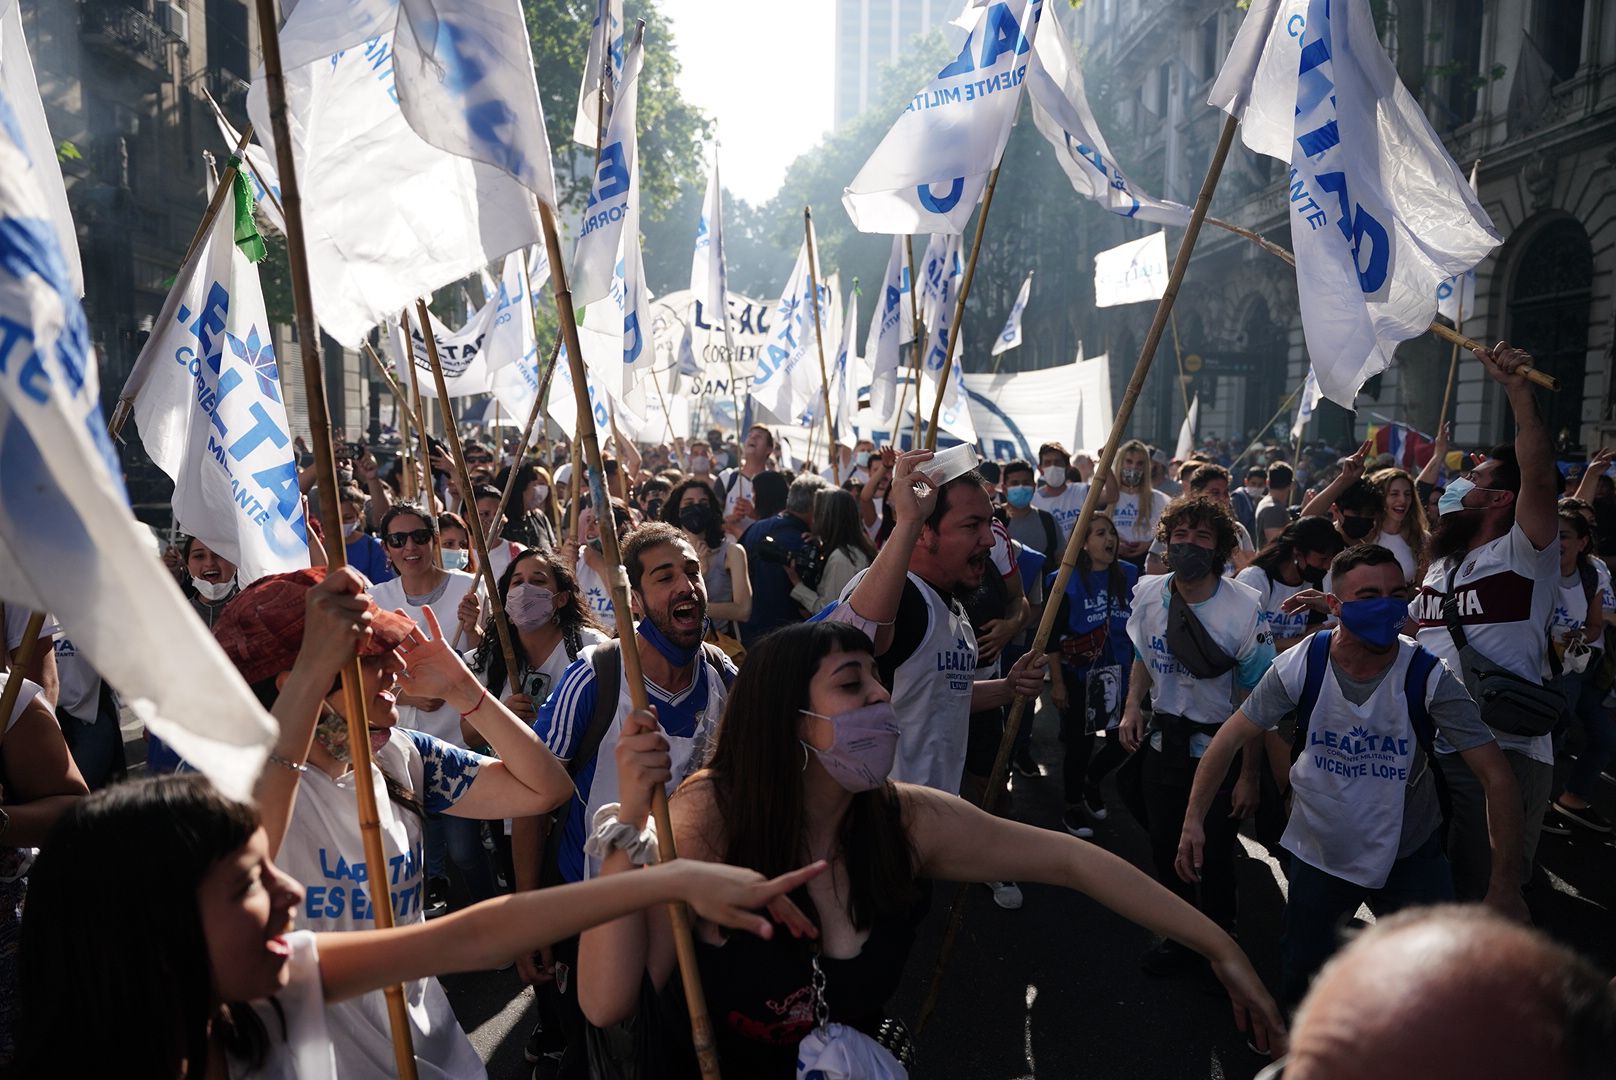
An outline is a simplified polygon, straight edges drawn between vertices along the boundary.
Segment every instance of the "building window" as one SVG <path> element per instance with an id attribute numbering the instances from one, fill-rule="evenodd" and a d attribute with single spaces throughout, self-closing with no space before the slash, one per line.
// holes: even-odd
<path id="1" fill-rule="evenodd" d="M 1510 290 L 1508 340 L 1531 352 L 1538 368 L 1558 378 L 1562 389 L 1556 394 L 1538 393 L 1538 402 L 1552 441 L 1559 450 L 1580 444 L 1593 270 L 1592 247 L 1581 222 L 1565 216 L 1542 227 L 1529 239 L 1514 268 Z"/>
<path id="2" fill-rule="evenodd" d="M 1221 58 L 1219 24 L 1219 16 L 1213 15 L 1203 23 L 1199 29 L 1197 44 L 1199 64 L 1198 71 L 1201 78 L 1209 80 L 1215 77 Z"/>
<path id="3" fill-rule="evenodd" d="M 1585 0 L 1544 0 L 1536 5 L 1533 37 L 1553 71 L 1555 82 L 1562 82 L 1571 78 L 1581 64 Z"/>
<path id="4" fill-rule="evenodd" d="M 1479 6 L 1456 5 L 1450 23 L 1445 102 L 1449 122 L 1453 126 L 1466 123 L 1475 118 L 1481 73 L 1482 13 Z"/>

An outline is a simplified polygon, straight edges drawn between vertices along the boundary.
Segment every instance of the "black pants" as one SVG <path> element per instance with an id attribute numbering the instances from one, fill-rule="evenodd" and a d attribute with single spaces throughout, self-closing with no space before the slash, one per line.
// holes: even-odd
<path id="1" fill-rule="evenodd" d="M 1182 777 L 1164 767 L 1164 755 L 1146 744 L 1138 751 L 1145 755 L 1142 765 L 1142 781 L 1154 870 L 1159 882 L 1193 905 L 1227 931 L 1236 928 L 1236 887 L 1233 861 L 1238 822 L 1230 818 L 1233 785 L 1241 766 L 1238 756 L 1221 783 L 1207 813 L 1201 882 L 1198 886 L 1181 880 L 1174 867 L 1194 774 Z"/>

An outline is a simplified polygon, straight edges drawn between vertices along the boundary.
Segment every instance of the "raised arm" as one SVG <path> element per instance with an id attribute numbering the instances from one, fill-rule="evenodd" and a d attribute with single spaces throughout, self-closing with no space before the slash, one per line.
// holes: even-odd
<path id="1" fill-rule="evenodd" d="M 1437 436 L 1434 441 L 1433 453 L 1416 477 L 1416 485 L 1427 484 L 1434 487 L 1446 457 L 1451 434 L 1451 422 L 1443 421 L 1439 427 Z"/>
<path id="2" fill-rule="evenodd" d="M 860 619 L 876 624 L 874 639 L 876 655 L 883 655 L 892 644 L 892 624 L 896 618 L 906 581 L 911 554 L 937 497 L 937 487 L 916 469 L 933 457 L 929 450 L 912 450 L 896 456 L 893 463 L 893 479 L 888 497 L 896 522 L 892 533 L 867 572 L 848 599 L 848 605 Z M 916 486 L 924 490 L 917 495 Z"/>
<path id="3" fill-rule="evenodd" d="M 1491 350 L 1475 350 L 1489 375 L 1504 387 L 1517 425 L 1514 447 L 1522 481 L 1516 502 L 1515 521 L 1539 552 L 1557 539 L 1556 486 L 1547 482 L 1555 468 L 1550 440 L 1537 407 L 1532 385 L 1519 369 L 1532 363 L 1532 358 L 1524 351 L 1501 341 Z"/>
<path id="4" fill-rule="evenodd" d="M 1576 498 L 1592 503 L 1596 493 L 1599 479 L 1609 468 L 1613 459 L 1616 459 L 1616 448 L 1603 447 L 1598 450 L 1592 459 L 1588 462 L 1575 493 Z"/>
<path id="5" fill-rule="evenodd" d="M 1337 497 L 1349 486 L 1364 475 L 1367 454 L 1372 444 L 1367 440 L 1352 454 L 1340 460 L 1338 475 L 1306 503 L 1301 509 L 1301 516 L 1320 515 L 1327 517 Z"/>

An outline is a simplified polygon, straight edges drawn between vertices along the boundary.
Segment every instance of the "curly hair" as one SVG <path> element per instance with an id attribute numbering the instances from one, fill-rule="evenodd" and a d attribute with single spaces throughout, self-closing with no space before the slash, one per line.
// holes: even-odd
<path id="1" fill-rule="evenodd" d="M 1186 495 L 1175 499 L 1165 508 L 1156 528 L 1156 539 L 1165 547 L 1169 546 L 1171 534 L 1180 526 L 1209 526 L 1215 534 L 1213 565 L 1220 567 L 1227 565 L 1238 544 L 1234 518 L 1229 510 L 1219 503 L 1204 496 Z M 1164 554 L 1164 560 L 1171 567 L 1171 558 Z"/>

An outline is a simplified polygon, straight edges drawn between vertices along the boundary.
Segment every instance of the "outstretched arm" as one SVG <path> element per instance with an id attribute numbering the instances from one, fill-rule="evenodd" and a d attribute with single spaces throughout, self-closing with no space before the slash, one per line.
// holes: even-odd
<path id="1" fill-rule="evenodd" d="M 1555 485 L 1546 482 L 1556 468 L 1549 436 L 1537 408 L 1532 385 L 1519 369 L 1532 364 L 1531 355 L 1501 340 L 1492 350 L 1475 350 L 1489 375 L 1505 389 L 1517 426 L 1514 444 L 1521 481 L 1516 503 L 1515 520 L 1535 548 L 1541 551 L 1557 539 L 1558 533 Z"/>
<path id="2" fill-rule="evenodd" d="M 1339 473 L 1328 485 L 1307 501 L 1301 510 L 1301 516 L 1318 515 L 1328 516 L 1331 508 L 1339 494 L 1364 475 L 1366 455 L 1372 444 L 1367 440 L 1353 454 L 1341 460 Z"/>

